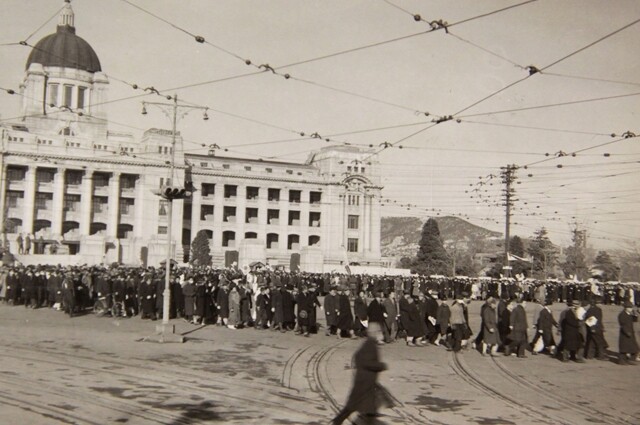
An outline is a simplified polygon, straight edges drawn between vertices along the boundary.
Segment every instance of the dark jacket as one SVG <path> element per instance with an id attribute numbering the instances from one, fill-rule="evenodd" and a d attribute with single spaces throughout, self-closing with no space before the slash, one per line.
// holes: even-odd
<path id="1" fill-rule="evenodd" d="M 637 342 L 633 324 L 638 320 L 637 316 L 628 314 L 623 310 L 618 317 L 618 321 L 620 326 L 619 345 L 619 353 L 632 354 L 638 353 L 638 344 Z"/>

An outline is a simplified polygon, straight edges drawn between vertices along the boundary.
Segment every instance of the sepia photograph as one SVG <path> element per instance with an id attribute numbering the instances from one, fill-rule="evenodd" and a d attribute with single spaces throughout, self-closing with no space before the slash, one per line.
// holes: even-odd
<path id="1" fill-rule="evenodd" d="M 640 193 L 640 1 L 630 0 L 2 0 L 0 32 L 0 423 L 24 425 L 372 424 L 381 425 L 639 425 Z"/>

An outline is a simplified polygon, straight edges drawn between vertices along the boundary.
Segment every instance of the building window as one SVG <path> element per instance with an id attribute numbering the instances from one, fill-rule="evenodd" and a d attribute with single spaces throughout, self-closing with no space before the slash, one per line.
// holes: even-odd
<path id="1" fill-rule="evenodd" d="M 273 169 L 271 168 L 267 168 L 265 169 L 267 173 L 272 173 L 273 171 Z"/>
<path id="2" fill-rule="evenodd" d="M 212 196 L 215 194 L 215 184 L 207 183 L 202 183 L 202 195 L 203 197 Z"/>
<path id="3" fill-rule="evenodd" d="M 348 252 L 358 252 L 358 239 L 356 238 L 349 238 L 348 240 L 348 244 L 347 248 Z"/>
<path id="4" fill-rule="evenodd" d="M 272 209 L 268 209 L 267 214 L 267 220 L 268 224 L 275 225 L 279 224 L 279 210 Z"/>
<path id="5" fill-rule="evenodd" d="M 270 188 L 268 190 L 268 200 L 271 201 L 276 202 L 280 200 L 280 189 Z"/>
<path id="6" fill-rule="evenodd" d="M 7 179 L 11 182 L 18 182 L 23 181 L 25 180 L 25 176 L 26 170 L 22 168 L 8 168 L 7 171 Z"/>
<path id="7" fill-rule="evenodd" d="M 268 234 L 267 235 L 267 249 L 277 249 L 278 247 L 279 235 L 274 233 L 270 233 Z"/>
<path id="8" fill-rule="evenodd" d="M 86 87 L 78 87 L 77 106 L 78 109 L 84 109 L 85 103 L 85 99 Z"/>
<path id="9" fill-rule="evenodd" d="M 200 215 L 200 220 L 209 220 L 213 219 L 214 210 L 214 206 L 212 205 L 203 205 L 201 206 Z"/>
<path id="10" fill-rule="evenodd" d="M 310 212 L 309 217 L 309 226 L 312 227 L 320 227 L 320 223 L 321 213 L 319 212 Z"/>
<path id="11" fill-rule="evenodd" d="M 246 190 L 246 199 L 249 200 L 257 200 L 259 197 L 259 187 L 247 187 Z"/>
<path id="12" fill-rule="evenodd" d="M 229 169 L 230 167 L 230 165 L 228 164 L 223 164 L 223 169 Z"/>
<path id="13" fill-rule="evenodd" d="M 224 198 L 228 199 L 231 198 L 235 198 L 237 195 L 237 186 L 235 185 L 225 185 L 224 188 Z"/>
<path id="14" fill-rule="evenodd" d="M 235 232 L 231 231 L 226 231 L 224 232 L 223 233 L 222 242 L 222 246 L 225 247 L 234 247 L 235 245 Z"/>
<path id="15" fill-rule="evenodd" d="M 66 212 L 74 212 L 79 211 L 80 201 L 80 195 L 65 194 L 64 196 L 63 205 L 63 210 Z"/>
<path id="16" fill-rule="evenodd" d="M 120 198 L 119 207 L 120 216 L 121 215 L 128 215 L 133 212 L 134 203 L 133 199 L 124 198 Z"/>
<path id="17" fill-rule="evenodd" d="M 300 248 L 299 239 L 299 235 L 298 235 L 293 234 L 288 236 L 287 247 L 287 249 L 292 250 L 297 250 Z"/>
<path id="18" fill-rule="evenodd" d="M 49 202 L 52 198 L 52 194 L 48 193 L 36 193 L 35 198 L 35 209 L 38 210 L 44 210 L 48 209 L 48 204 Z"/>
<path id="19" fill-rule="evenodd" d="M 107 204 L 107 198 L 105 197 L 94 197 L 92 200 L 92 207 L 93 213 L 100 213 L 104 212 L 104 209 Z"/>
<path id="20" fill-rule="evenodd" d="M 77 186 L 81 185 L 83 176 L 82 172 L 74 171 L 68 171 L 66 175 L 66 181 L 67 185 Z"/>
<path id="21" fill-rule="evenodd" d="M 348 215 L 348 229 L 358 229 L 359 227 L 359 216 L 357 215 Z"/>
<path id="22" fill-rule="evenodd" d="M 64 85 L 64 102 L 63 106 L 70 108 L 72 107 L 72 98 L 73 86 L 68 85 Z"/>
<path id="23" fill-rule="evenodd" d="M 226 206 L 223 209 L 223 222 L 235 222 L 236 214 L 236 207 Z"/>
<path id="24" fill-rule="evenodd" d="M 245 171 L 251 171 L 251 166 L 244 166 Z"/>
<path id="25" fill-rule="evenodd" d="M 320 192 L 315 191 L 311 191 L 310 194 L 309 200 L 310 204 L 319 204 L 321 203 L 322 193 Z"/>
<path id="26" fill-rule="evenodd" d="M 286 173 L 289 174 L 293 174 L 293 170 L 286 170 Z"/>
<path id="27" fill-rule="evenodd" d="M 38 169 L 37 172 L 37 181 L 40 183 L 50 183 L 53 181 L 55 173 L 54 171 L 46 169 Z"/>
<path id="28" fill-rule="evenodd" d="M 51 106 L 58 106 L 58 96 L 59 84 L 50 84 L 48 85 L 49 93 L 49 102 Z"/>
<path id="29" fill-rule="evenodd" d="M 294 203 L 300 203 L 301 201 L 301 191 L 299 190 L 289 190 L 289 202 Z"/>
<path id="30" fill-rule="evenodd" d="M 320 244 L 320 236 L 314 235 L 312 235 L 308 237 L 308 245 L 311 246 L 319 246 Z"/>
<path id="31" fill-rule="evenodd" d="M 359 206 L 360 195 L 348 195 L 348 205 L 357 206 Z"/>
<path id="32" fill-rule="evenodd" d="M 167 233 L 167 226 L 158 226 L 158 235 L 166 235 Z"/>
<path id="33" fill-rule="evenodd" d="M 258 208 L 246 208 L 245 218 L 245 222 L 248 223 L 258 224 Z"/>
<path id="34" fill-rule="evenodd" d="M 300 211 L 289 211 L 288 224 L 290 226 L 299 226 L 300 224 Z"/>
<path id="35" fill-rule="evenodd" d="M 246 232 L 245 235 L 245 239 L 257 239 L 257 233 L 255 232 Z"/>

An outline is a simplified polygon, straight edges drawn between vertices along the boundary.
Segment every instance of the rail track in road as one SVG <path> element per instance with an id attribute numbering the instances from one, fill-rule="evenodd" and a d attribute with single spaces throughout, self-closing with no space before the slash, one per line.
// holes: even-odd
<path id="1" fill-rule="evenodd" d="M 315 409 L 322 416 L 323 405 L 316 400 L 304 397 L 279 385 L 265 381 L 260 383 L 244 381 L 214 374 L 198 374 L 185 368 L 167 367 L 164 363 L 159 369 L 144 364 L 91 357 L 74 353 L 57 353 L 50 350 L 36 351 L 32 349 L 8 347 L 2 357 L 15 361 L 54 368 L 67 368 L 83 374 L 86 379 L 94 373 L 97 383 L 91 384 L 91 389 L 72 390 L 60 383 L 48 389 L 34 377 L 20 375 L 19 379 L 24 381 L 23 389 L 37 392 L 66 394 L 66 398 L 85 402 L 97 408 L 101 406 L 109 410 L 135 416 L 134 412 L 152 408 L 156 411 L 164 411 L 163 400 L 138 400 L 130 393 L 111 394 L 100 387 L 98 374 L 130 383 L 134 382 L 148 388 L 160 388 L 168 394 L 179 393 L 185 397 L 196 397 L 200 400 L 220 400 L 224 402 L 217 407 L 233 406 L 254 409 L 256 414 L 263 416 L 268 411 L 275 423 L 279 423 L 277 418 L 282 417 L 282 423 L 290 418 L 307 421 L 308 417 Z M 184 424 L 193 423 L 192 417 L 181 422 L 180 415 L 166 414 L 156 414 L 147 417 L 138 415 L 138 419 L 151 423 Z M 14 380 L 0 373 L 0 382 L 4 381 L 13 384 Z M 92 424 L 91 419 L 74 418 L 88 424 Z M 51 408 L 50 414 L 61 414 L 59 409 Z M 237 391 L 229 391 L 229 388 L 242 388 L 242 395 Z M 36 407 L 24 405 L 28 410 Z M 92 397 L 82 395 L 89 393 Z M 96 398 L 101 399 L 97 405 Z"/>
<path id="2" fill-rule="evenodd" d="M 628 425 L 639 421 L 631 422 L 613 414 L 594 409 L 591 405 L 582 405 L 572 401 L 563 396 L 549 391 L 549 388 L 538 385 L 508 369 L 501 361 L 494 358 L 485 363 L 483 367 L 489 366 L 489 371 L 485 371 L 481 374 L 491 378 L 486 380 L 481 377 L 479 372 L 471 370 L 462 359 L 462 355 L 452 352 L 452 368 L 456 374 L 467 383 L 495 399 L 505 403 L 521 413 L 525 417 L 531 417 L 542 423 L 570 425 L 587 423 L 621 425 Z"/>
<path id="3" fill-rule="evenodd" d="M 533 390 L 540 396 L 547 398 L 562 406 L 563 408 L 571 410 L 578 414 L 584 415 L 590 423 L 596 422 L 600 419 L 604 419 L 604 423 L 615 425 L 627 425 L 633 423 L 616 415 L 598 410 L 591 405 L 588 408 L 580 404 L 570 400 L 559 394 L 549 392 L 549 389 L 541 386 L 513 372 L 503 365 L 501 361 L 496 360 L 496 358 L 492 358 L 492 361 L 502 374 L 506 376 L 519 386 Z M 633 417 L 634 424 L 640 423 L 640 418 Z M 585 410 L 588 410 L 589 416 L 585 415 Z"/>

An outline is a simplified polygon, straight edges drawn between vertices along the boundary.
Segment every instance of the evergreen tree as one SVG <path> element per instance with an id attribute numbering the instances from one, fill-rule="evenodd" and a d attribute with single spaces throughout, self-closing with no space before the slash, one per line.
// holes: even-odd
<path id="1" fill-rule="evenodd" d="M 440 274 L 441 275 L 450 275 L 451 271 L 451 261 L 444 247 L 437 222 L 433 218 L 429 218 L 423 227 L 421 237 L 417 254 L 411 272 L 426 275 Z"/>
<path id="2" fill-rule="evenodd" d="M 558 253 L 556 248 L 547 236 L 547 230 L 543 227 L 536 231 L 528 249 L 528 253 L 533 257 L 533 272 L 536 277 L 546 278 L 550 276 L 550 271 L 552 271 L 557 262 L 557 257 Z"/>
<path id="3" fill-rule="evenodd" d="M 618 280 L 620 269 L 620 267 L 615 264 L 609 254 L 605 251 L 599 251 L 594 261 L 594 268 L 599 270 L 601 273 L 601 277 L 603 281 L 614 281 Z"/>
<path id="4" fill-rule="evenodd" d="M 197 266 L 207 266 L 211 264 L 212 258 L 210 254 L 210 247 L 208 238 L 205 230 L 200 230 L 196 235 L 192 242 L 191 247 L 190 264 Z"/>
<path id="5" fill-rule="evenodd" d="M 517 275 L 521 275 L 528 276 L 531 270 L 531 264 L 527 262 L 519 260 L 511 261 L 510 264 L 512 268 L 510 274 L 513 278 Z M 516 235 L 511 238 L 509 244 L 509 250 L 510 254 L 523 258 L 525 257 L 525 252 L 523 243 L 521 238 Z"/>
<path id="6" fill-rule="evenodd" d="M 575 229 L 572 238 L 574 244 L 566 249 L 566 260 L 561 266 L 564 273 L 568 279 L 571 275 L 576 276 L 580 280 L 586 280 L 589 276 L 588 269 L 586 263 L 585 247 L 586 241 L 586 232 Z"/>

